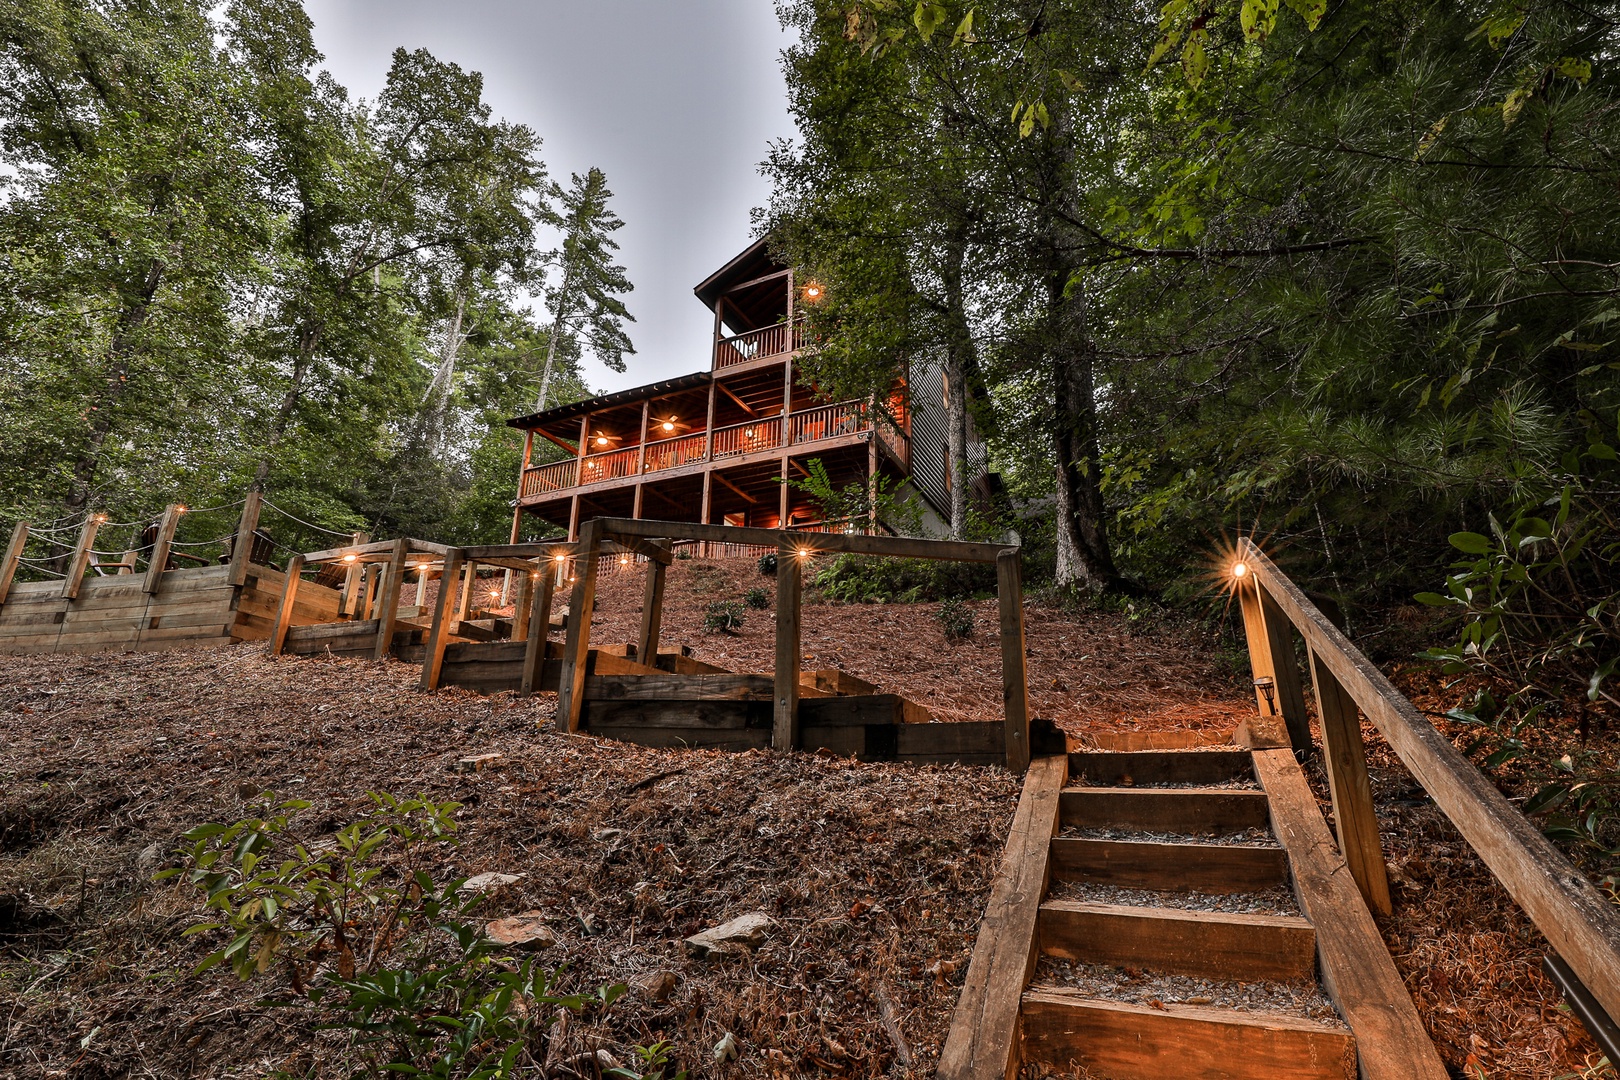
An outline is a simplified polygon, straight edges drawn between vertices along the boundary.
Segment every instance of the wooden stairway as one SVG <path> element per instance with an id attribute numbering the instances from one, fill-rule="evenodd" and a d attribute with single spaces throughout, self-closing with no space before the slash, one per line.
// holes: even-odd
<path id="1" fill-rule="evenodd" d="M 1084 752 L 1036 759 L 1032 763 L 938 1070 L 941 1080 L 1004 1080 L 1022 1071 L 1103 1078 L 1296 1078 L 1442 1080 L 1447 1076 L 1291 750 L 1203 749 L 1122 753 Z M 1278 982 L 1315 997 L 1314 978 L 1338 1012 L 1220 1007 Z M 1236 913 L 1231 900 L 1291 885 L 1299 914 Z M 1120 982 L 1167 988 L 1155 996 L 1097 992 L 1095 986 Z M 1175 987 L 1210 984 L 1233 992 L 1176 994 Z"/>

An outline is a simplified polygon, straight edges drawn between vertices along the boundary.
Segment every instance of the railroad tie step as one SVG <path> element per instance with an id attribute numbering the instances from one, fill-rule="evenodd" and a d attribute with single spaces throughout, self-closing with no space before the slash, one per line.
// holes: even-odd
<path id="1" fill-rule="evenodd" d="M 1157 750 L 1124 752 L 1078 751 L 1068 753 L 1070 779 L 1093 785 L 1130 786 L 1161 784 L 1189 784 L 1216 785 L 1240 781 L 1253 782 L 1255 778 L 1250 751 L 1238 749 L 1211 750 Z"/>
<path id="2" fill-rule="evenodd" d="M 1288 868 L 1285 850 L 1275 845 L 1100 839 L 1061 836 L 1052 838 L 1050 853 L 1051 874 L 1055 881 L 1078 881 L 1127 888 L 1172 892 L 1227 894 L 1262 892 L 1288 883 Z"/>
<path id="3" fill-rule="evenodd" d="M 1040 905 L 1037 936 L 1042 955 L 1078 962 L 1145 969 L 1163 973 L 1235 982 L 1282 981 L 1311 979 L 1315 966 L 1316 934 L 1308 920 L 1294 916 L 1248 914 L 1049 899 Z"/>
<path id="4" fill-rule="evenodd" d="M 1044 1063 L 1062 1072 L 1080 1066 L 1113 1080 L 1157 1080 L 1171 1076 L 1188 1080 L 1353 1080 L 1357 1072 L 1356 1040 L 1347 1028 L 1283 1014 L 1158 1002 L 1146 1005 L 1090 998 L 1054 987 L 1033 987 L 1023 994 L 1021 1004 L 1022 1059 L 1025 1064 Z"/>
<path id="5" fill-rule="evenodd" d="M 1268 800 L 1264 791 L 1215 787 L 1151 788 L 1103 786 L 1066 787 L 1060 795 L 1060 825 L 1065 828 L 1093 829 L 1097 828 L 1186 835 L 1230 835 L 1269 828 Z"/>

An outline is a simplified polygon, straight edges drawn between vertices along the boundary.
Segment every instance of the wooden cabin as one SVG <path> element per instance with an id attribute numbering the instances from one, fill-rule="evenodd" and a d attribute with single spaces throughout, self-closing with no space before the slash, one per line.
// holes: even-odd
<path id="1" fill-rule="evenodd" d="M 950 470 L 945 460 L 944 385 L 937 366 L 919 367 L 914 385 L 899 379 L 881 410 L 864 400 L 832 400 L 802 378 L 795 362 L 805 349 L 803 308 L 819 299 L 819 288 L 773 260 L 761 239 L 695 287 L 696 296 L 714 313 L 711 369 L 556 407 L 507 421 L 528 434 L 512 539 L 523 513 L 533 514 L 577 537 L 580 522 L 596 517 L 625 517 L 800 530 L 867 529 L 868 522 L 826 522 L 806 493 L 783 481 L 808 476 L 807 461 L 818 457 L 836 486 L 865 482 L 879 473 L 913 484 L 923 496 L 936 527 L 948 518 Z M 975 472 L 982 472 L 983 454 L 979 447 Z"/>

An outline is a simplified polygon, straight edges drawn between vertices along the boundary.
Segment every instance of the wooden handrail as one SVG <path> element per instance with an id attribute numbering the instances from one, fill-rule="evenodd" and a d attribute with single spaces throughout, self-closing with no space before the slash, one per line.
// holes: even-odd
<path id="1" fill-rule="evenodd" d="M 1470 762 L 1444 737 L 1255 544 L 1242 539 L 1237 558 L 1284 617 L 1300 632 L 1320 669 L 1325 669 L 1383 735 L 1390 746 L 1515 901 L 1611 1016 L 1620 1016 L 1620 911 Z M 1276 662 L 1294 663 L 1286 654 Z"/>

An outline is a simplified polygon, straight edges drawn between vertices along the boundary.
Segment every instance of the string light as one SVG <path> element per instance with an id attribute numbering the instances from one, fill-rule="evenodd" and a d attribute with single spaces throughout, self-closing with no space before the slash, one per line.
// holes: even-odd
<path id="1" fill-rule="evenodd" d="M 353 562 L 357 560 L 357 555 L 353 553 L 343 555 L 343 562 Z"/>
<path id="2" fill-rule="evenodd" d="M 1240 561 L 1233 564 L 1231 569 L 1232 576 L 1236 578 L 1242 578 L 1249 572 L 1246 563 Z"/>

